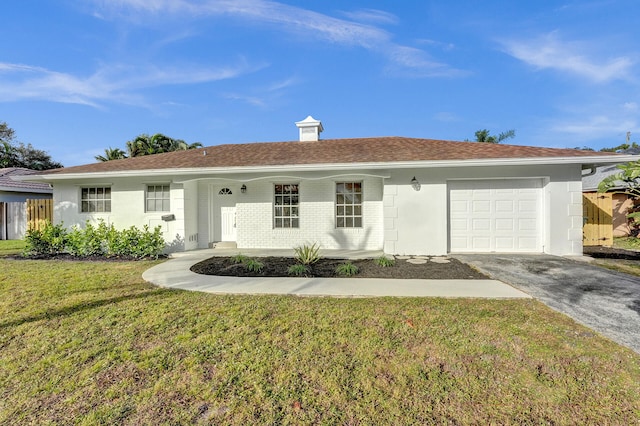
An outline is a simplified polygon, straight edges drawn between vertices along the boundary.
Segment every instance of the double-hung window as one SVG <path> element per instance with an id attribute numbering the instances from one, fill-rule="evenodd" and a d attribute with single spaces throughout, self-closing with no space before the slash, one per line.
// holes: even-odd
<path id="1" fill-rule="evenodd" d="M 146 198 L 146 212 L 166 212 L 170 210 L 170 185 L 166 184 L 162 185 L 156 184 L 151 185 L 147 185 Z"/>
<path id="2" fill-rule="evenodd" d="M 362 182 L 336 182 L 336 228 L 358 228 L 362 227 Z"/>
<path id="3" fill-rule="evenodd" d="M 111 187 L 87 187 L 85 188 L 81 188 L 81 212 L 85 213 L 102 212 L 111 212 Z"/>
<path id="4" fill-rule="evenodd" d="M 275 184 L 274 189 L 274 228 L 299 228 L 299 184 Z"/>

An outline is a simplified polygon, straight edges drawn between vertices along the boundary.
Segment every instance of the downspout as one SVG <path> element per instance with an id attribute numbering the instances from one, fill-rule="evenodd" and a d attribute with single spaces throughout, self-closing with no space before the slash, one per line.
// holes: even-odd
<path id="1" fill-rule="evenodd" d="M 588 173 L 582 173 L 581 175 L 583 178 L 586 177 L 593 175 L 596 173 L 597 167 L 595 166 L 590 166 L 589 169 L 590 169 Z M 584 172 L 585 169 L 581 170 Z"/>

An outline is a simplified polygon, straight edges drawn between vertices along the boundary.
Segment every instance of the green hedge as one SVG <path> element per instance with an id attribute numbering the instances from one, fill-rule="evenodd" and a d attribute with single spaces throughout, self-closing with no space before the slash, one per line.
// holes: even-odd
<path id="1" fill-rule="evenodd" d="M 48 223 L 41 229 L 29 229 L 25 235 L 26 247 L 24 251 L 25 256 L 46 255 L 53 255 L 66 253 L 80 257 L 94 256 L 115 257 L 130 257 L 138 259 L 152 257 L 157 258 L 162 252 L 165 246 L 165 242 L 161 232 L 161 226 L 157 226 L 152 230 L 146 225 L 141 230 L 133 226 L 127 229 L 121 230 L 115 229 L 114 224 L 106 225 L 103 220 L 99 220 L 98 225 L 94 226 L 88 220 L 84 229 L 74 225 L 68 232 L 62 224 L 55 225 Z"/>

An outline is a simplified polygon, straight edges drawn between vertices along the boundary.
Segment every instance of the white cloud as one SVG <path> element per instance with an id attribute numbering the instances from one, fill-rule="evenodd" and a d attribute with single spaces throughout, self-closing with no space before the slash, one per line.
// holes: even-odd
<path id="1" fill-rule="evenodd" d="M 392 59 L 392 65 L 387 69 L 392 69 L 394 72 L 416 77 L 458 77 L 468 75 L 470 72 L 454 69 L 445 64 L 434 61 L 422 50 L 411 47 L 395 45 L 387 51 L 387 55 Z"/>
<path id="2" fill-rule="evenodd" d="M 192 84 L 209 82 L 233 78 L 252 71 L 262 66 L 252 67 L 241 59 L 239 65 L 216 68 L 200 68 L 196 66 L 175 68 L 148 66 L 103 66 L 90 76 L 79 76 L 21 64 L 0 63 L 0 101 L 14 101 L 28 99 L 36 99 L 56 102 L 82 104 L 98 107 L 105 102 L 115 102 L 136 105 L 145 105 L 145 100 L 135 92 L 145 88 L 177 84 Z"/>
<path id="3" fill-rule="evenodd" d="M 266 90 L 270 92 L 279 91 L 292 86 L 299 84 L 299 79 L 296 77 L 291 77 L 281 81 L 278 81 L 270 85 Z"/>
<path id="4" fill-rule="evenodd" d="M 279 31 L 295 32 L 304 37 L 311 37 L 347 46 L 356 46 L 383 54 L 396 67 L 405 67 L 412 71 L 414 75 L 427 76 L 462 75 L 459 71 L 443 63 L 430 59 L 426 52 L 412 47 L 399 44 L 392 41 L 392 34 L 373 25 L 336 18 L 317 12 L 268 0 L 204 0 L 199 2 L 186 0 L 116 0 L 112 1 L 102 0 L 95 0 L 102 10 L 96 12 L 101 16 L 108 15 L 121 17 L 125 19 L 138 19 L 130 13 L 146 14 L 155 14 L 164 18 L 170 15 L 178 17 L 191 16 L 196 17 L 225 15 L 272 25 Z M 360 18 L 366 14 L 370 18 L 375 17 L 379 23 L 381 19 L 391 20 L 393 15 L 375 10 L 368 9 L 360 12 Z"/>
<path id="5" fill-rule="evenodd" d="M 510 40 L 502 42 L 506 53 L 528 64 L 540 69 L 553 69 L 580 76 L 594 82 L 601 83 L 616 80 L 624 80 L 629 79 L 634 62 L 629 56 L 621 56 L 604 59 L 602 54 L 598 55 L 595 51 L 595 47 L 583 42 L 569 42 L 560 40 L 556 31 L 537 38 L 528 40 Z"/>
<path id="6" fill-rule="evenodd" d="M 637 121 L 631 118 L 620 118 L 607 115 L 594 115 L 579 119 L 575 119 L 560 123 L 556 123 L 551 129 L 552 131 L 576 136 L 585 141 L 599 139 L 597 138 L 612 137 L 618 134 L 623 133 L 632 129 L 636 129 L 638 125 Z"/>
<path id="7" fill-rule="evenodd" d="M 361 10 L 346 12 L 342 12 L 343 15 L 354 21 L 375 23 L 384 24 L 397 24 L 399 21 L 398 17 L 390 13 L 384 11 L 373 9 L 359 9 Z"/>
<path id="8" fill-rule="evenodd" d="M 222 96 L 227 99 L 242 101 L 249 104 L 255 106 L 262 107 L 266 107 L 266 100 L 256 96 L 252 96 L 235 93 L 228 93 Z"/>
<path id="9" fill-rule="evenodd" d="M 433 116 L 434 119 L 438 121 L 445 122 L 453 122 L 460 121 L 460 119 L 456 114 L 449 112 L 439 112 Z"/>

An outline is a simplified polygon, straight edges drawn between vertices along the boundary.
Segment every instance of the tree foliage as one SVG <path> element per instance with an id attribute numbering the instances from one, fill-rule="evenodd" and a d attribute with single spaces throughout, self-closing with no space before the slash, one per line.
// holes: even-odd
<path id="1" fill-rule="evenodd" d="M 636 201 L 640 199 L 640 160 L 623 164 L 616 166 L 621 171 L 603 179 L 598 186 L 598 192 L 607 192 L 627 194 Z M 633 203 L 635 204 L 631 211 L 626 217 L 631 220 L 632 229 L 634 228 L 633 232 L 637 233 L 640 223 L 640 211 L 638 211 L 637 203 Z"/>
<path id="2" fill-rule="evenodd" d="M 602 152 L 618 152 L 623 151 L 634 148 L 640 148 L 639 144 L 635 142 L 630 143 L 632 144 L 626 143 L 624 143 L 615 147 L 607 148 L 603 148 L 599 150 Z"/>
<path id="3" fill-rule="evenodd" d="M 15 141 L 15 131 L 8 126 L 5 122 L 0 122 L 0 168 L 15 167 L 26 168 L 36 170 L 45 170 L 64 167 L 61 163 L 56 162 L 52 160 L 50 155 L 44 151 L 35 148 L 30 144 Z"/>
<path id="4" fill-rule="evenodd" d="M 126 142 L 126 152 L 118 148 L 111 148 L 105 149 L 105 154 L 96 156 L 96 160 L 103 161 L 108 161 L 118 159 L 143 156 L 176 151 L 193 149 L 202 147 L 201 143 L 197 142 L 189 144 L 183 140 L 172 138 L 160 133 L 153 134 L 155 135 L 142 134 L 129 141 Z"/>
<path id="5" fill-rule="evenodd" d="M 495 135 L 491 135 L 489 129 L 482 129 L 475 132 L 476 142 L 491 143 L 500 143 L 505 140 L 515 137 L 515 130 L 513 129 L 503 132 L 496 136 Z"/>
<path id="6" fill-rule="evenodd" d="M 623 193 L 636 198 L 640 197 L 640 160 L 618 165 L 617 167 L 621 171 L 602 180 L 598 186 L 598 192 L 604 192 Z"/>
<path id="7" fill-rule="evenodd" d="M 113 160 L 122 159 L 127 158 L 126 152 L 119 148 L 113 148 L 109 147 L 103 151 L 105 151 L 104 155 L 99 155 L 95 156 L 95 159 L 102 162 Z"/>

